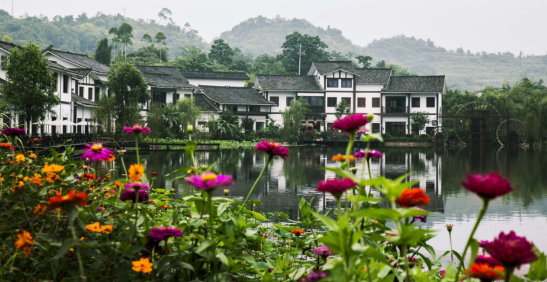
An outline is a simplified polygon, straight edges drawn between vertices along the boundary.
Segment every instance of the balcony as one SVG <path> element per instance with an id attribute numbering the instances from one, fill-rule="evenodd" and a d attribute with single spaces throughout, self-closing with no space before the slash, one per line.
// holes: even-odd
<path id="1" fill-rule="evenodd" d="M 408 106 L 394 106 L 396 107 L 390 106 L 383 106 L 382 109 L 382 113 L 389 114 L 407 114 L 411 111 L 410 110 Z"/>

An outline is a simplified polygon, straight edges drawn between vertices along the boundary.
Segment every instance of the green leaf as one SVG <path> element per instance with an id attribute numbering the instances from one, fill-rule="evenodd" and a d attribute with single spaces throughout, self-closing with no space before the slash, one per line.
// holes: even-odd
<path id="1" fill-rule="evenodd" d="M 538 258 L 536 261 L 530 264 L 530 268 L 528 274 L 524 275 L 529 279 L 535 281 L 542 281 L 546 279 L 547 279 L 547 261 L 546 257 L 544 253 L 539 253 Z"/>
<path id="2" fill-rule="evenodd" d="M 261 214 L 253 211 L 250 211 L 250 212 L 252 216 L 255 220 L 259 220 L 263 221 L 268 219 Z"/>
<path id="3" fill-rule="evenodd" d="M 52 259 L 58 259 L 65 255 L 69 250 L 69 249 L 74 247 L 75 246 L 75 242 L 74 239 L 70 238 L 68 238 L 63 241 L 62 245 L 58 250 L 56 256 Z"/>
<path id="4" fill-rule="evenodd" d="M 338 228 L 337 222 L 334 220 L 328 217 L 315 212 L 314 211 L 314 215 L 322 221 L 329 229 L 333 230 L 337 230 Z"/>
<path id="5" fill-rule="evenodd" d="M 468 265 L 472 265 L 476 258 L 478 254 L 479 248 L 479 244 L 477 240 L 473 238 L 470 243 L 471 256 Z"/>
<path id="6" fill-rule="evenodd" d="M 232 266 L 231 259 L 229 259 L 224 253 L 220 253 L 215 257 L 219 258 L 219 259 L 223 265 L 224 264 L 226 267 L 230 268 Z"/>
<path id="7" fill-rule="evenodd" d="M 194 168 L 192 167 L 183 167 L 185 168 L 178 169 L 172 172 L 165 175 L 165 177 L 168 177 L 174 174 L 183 173 L 187 173 L 189 169 L 190 170 Z"/>

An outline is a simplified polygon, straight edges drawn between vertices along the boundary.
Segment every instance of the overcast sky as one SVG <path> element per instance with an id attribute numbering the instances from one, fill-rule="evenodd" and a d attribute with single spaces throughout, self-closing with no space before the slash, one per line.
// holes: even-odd
<path id="1" fill-rule="evenodd" d="M 516 55 L 521 51 L 526 55 L 534 54 L 543 55 L 547 54 L 547 37 L 545 31 L 547 24 L 547 0 L 454 0 L 450 1 L 442 0 L 348 0 L 344 1 L 320 0 L 309 1 L 297 0 L 222 0 L 218 1 L 204 0 L 195 1 L 183 0 L 95 0 L 91 1 L 73 0 L 14 0 L 14 13 L 17 18 L 27 12 L 30 15 L 47 15 L 50 19 L 56 15 L 78 15 L 85 11 L 90 17 L 98 12 L 108 14 L 125 13 L 127 17 L 149 19 L 157 19 L 158 12 L 164 7 L 169 8 L 173 13 L 172 18 L 179 26 L 189 22 L 208 42 L 246 19 L 260 15 L 271 18 L 278 15 L 284 18 L 303 18 L 318 26 L 325 28 L 329 25 L 342 30 L 343 34 L 353 42 L 363 46 L 375 39 L 386 38 L 401 34 L 425 39 L 430 38 L 436 45 L 451 49 L 461 47 L 472 51 L 503 52 L 510 51 Z M 0 8 L 11 13 L 12 0 L 0 0 Z"/>

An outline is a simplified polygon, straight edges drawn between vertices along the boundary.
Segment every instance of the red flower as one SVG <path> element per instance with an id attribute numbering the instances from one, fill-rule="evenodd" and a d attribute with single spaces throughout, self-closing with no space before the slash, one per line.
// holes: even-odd
<path id="1" fill-rule="evenodd" d="M 488 199 L 492 199 L 506 194 L 512 191 L 513 189 L 508 181 L 496 173 L 492 173 L 488 175 L 479 175 L 481 174 L 473 175 L 469 174 L 467 177 L 467 182 L 461 182 L 462 185 L 468 190 L 479 195 L 481 197 Z"/>
<path id="2" fill-rule="evenodd" d="M 364 126 L 369 122 L 366 116 L 362 114 L 352 114 L 340 119 L 336 120 L 333 125 L 333 128 L 348 132 L 349 133 L 354 133 L 360 128 Z"/>
<path id="3" fill-rule="evenodd" d="M 293 230 L 289 233 L 293 234 L 298 237 L 301 235 L 305 234 L 306 233 L 302 230 L 300 229 L 297 229 Z"/>
<path id="4" fill-rule="evenodd" d="M 48 210 L 52 210 L 56 209 L 65 205 L 72 204 L 76 205 L 85 206 L 86 204 L 87 196 L 85 192 L 82 192 L 76 193 L 75 190 L 69 190 L 67 194 L 68 195 L 63 196 L 58 191 L 56 196 L 52 197 L 50 197 L 48 204 L 49 204 L 48 209 Z"/>
<path id="5" fill-rule="evenodd" d="M 492 268 L 487 264 L 486 263 L 482 264 L 477 263 L 473 263 L 470 270 L 468 272 L 469 277 L 481 279 L 479 280 L 484 281 L 489 281 L 500 280 L 504 279 L 504 268 L 501 266 L 496 266 Z"/>
<path id="6" fill-rule="evenodd" d="M 344 178 L 346 179 L 333 179 L 319 182 L 317 188 L 316 186 L 316 191 L 327 192 L 331 193 L 332 195 L 338 199 L 340 198 L 343 192 L 357 185 L 354 181 L 348 178 Z"/>
<path id="7" fill-rule="evenodd" d="M 150 175 L 155 176 L 159 175 L 158 174 L 158 173 L 153 172 L 151 173 L 150 174 Z"/>
<path id="8" fill-rule="evenodd" d="M 514 231 L 512 231 L 506 235 L 505 233 L 501 232 L 498 238 L 496 238 L 492 241 L 481 241 L 479 245 L 505 268 L 513 268 L 515 267 L 520 268 L 520 266 L 534 261 L 538 258 L 533 249 L 533 245 L 527 241 L 525 237 L 520 237 L 516 235 Z"/>
<path id="9" fill-rule="evenodd" d="M 93 180 L 95 179 L 95 175 L 87 173 L 87 174 L 84 175 L 84 178 L 87 180 Z"/>
<path id="10" fill-rule="evenodd" d="M 164 209 L 170 209 L 170 207 L 165 205 L 161 207 Z"/>
<path id="11" fill-rule="evenodd" d="M 261 142 L 257 143 L 255 150 L 256 151 L 262 151 L 266 152 L 271 155 L 277 155 L 284 159 L 286 159 L 288 155 L 289 149 L 285 148 L 287 147 L 282 147 L 281 144 L 274 142 L 275 141 L 262 140 Z"/>
<path id="12" fill-rule="evenodd" d="M 415 206 L 428 205 L 430 204 L 430 199 L 428 195 L 424 193 L 424 191 L 420 188 L 413 188 L 411 189 L 405 189 L 401 194 L 396 200 L 396 203 L 402 206 L 403 207 Z"/>

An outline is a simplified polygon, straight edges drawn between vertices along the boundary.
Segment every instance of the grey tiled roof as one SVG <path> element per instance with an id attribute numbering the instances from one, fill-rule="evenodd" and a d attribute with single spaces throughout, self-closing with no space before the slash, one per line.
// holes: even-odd
<path id="1" fill-rule="evenodd" d="M 391 73 L 391 69 L 383 68 L 355 68 L 357 76 L 355 78 L 356 83 L 369 84 L 384 84 L 388 83 Z"/>
<path id="2" fill-rule="evenodd" d="M 163 66 L 141 66 L 137 65 L 136 68 L 144 74 L 144 73 L 153 74 L 163 74 L 170 75 L 176 78 L 181 80 L 186 83 L 189 83 L 187 79 L 182 75 L 180 71 L 178 71 L 175 67 Z"/>
<path id="3" fill-rule="evenodd" d="M 173 76 L 169 74 L 161 74 L 143 73 L 143 76 L 147 84 L 148 84 L 156 88 L 169 88 L 194 88 L 196 87 L 187 83 L 183 80 Z"/>
<path id="4" fill-rule="evenodd" d="M 73 77 L 77 79 L 81 79 L 87 77 L 92 71 L 92 69 L 88 68 L 80 68 L 78 69 L 70 69 L 70 71 L 73 75 Z"/>
<path id="5" fill-rule="evenodd" d="M 283 75 L 271 75 L 257 74 L 254 87 L 261 90 L 266 91 L 284 90 L 291 91 L 311 91 L 320 92 L 324 91 L 323 89 L 314 76 Z"/>
<path id="6" fill-rule="evenodd" d="M 95 102 L 88 100 L 78 95 L 74 94 L 71 95 L 73 101 L 78 104 L 86 106 L 95 106 Z"/>
<path id="7" fill-rule="evenodd" d="M 382 92 L 409 93 L 445 93 L 445 76 L 443 75 L 441 76 L 391 76 L 387 88 Z"/>
<path id="8" fill-rule="evenodd" d="M 248 80 L 250 79 L 245 72 L 220 72 L 198 71 L 193 71 L 181 70 L 182 75 L 187 78 L 193 78 L 216 79 L 239 80 Z"/>
<path id="9" fill-rule="evenodd" d="M 326 74 L 333 72 L 333 71 L 344 70 L 348 72 L 355 73 L 355 69 L 351 61 L 314 61 L 313 64 L 317 70 L 319 74 L 323 75 Z M 313 75 L 313 73 L 311 73 L 311 69 L 310 68 L 310 73 L 307 74 L 309 75 Z"/>
<path id="10" fill-rule="evenodd" d="M 48 60 L 48 64 L 49 68 L 54 69 L 52 70 L 57 70 L 65 72 L 69 72 L 69 69 L 59 64 L 54 61 Z"/>
<path id="11" fill-rule="evenodd" d="M 49 50 L 46 52 L 49 52 L 60 57 L 77 64 L 81 65 L 85 68 L 90 68 L 94 71 L 100 73 L 107 73 L 109 69 L 109 66 L 100 63 L 88 57 L 87 55 L 63 51 L 55 50 Z"/>
<path id="12" fill-rule="evenodd" d="M 2 41 L 0 41 L 0 48 L 5 49 L 3 50 L 9 51 L 14 48 L 16 47 L 20 47 L 20 46 L 10 43 Z"/>
<path id="13" fill-rule="evenodd" d="M 213 86 L 206 86 L 200 85 L 199 88 L 198 93 L 202 93 L 212 100 L 220 104 L 247 105 L 274 105 L 275 103 L 268 101 L 255 89 L 247 87 L 235 87 Z"/>
<path id="14" fill-rule="evenodd" d="M 221 110 L 213 104 L 213 102 L 203 94 L 195 93 L 194 92 L 193 98 L 194 96 L 195 105 L 200 108 L 201 111 L 210 112 L 221 112 Z"/>

